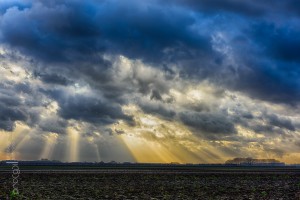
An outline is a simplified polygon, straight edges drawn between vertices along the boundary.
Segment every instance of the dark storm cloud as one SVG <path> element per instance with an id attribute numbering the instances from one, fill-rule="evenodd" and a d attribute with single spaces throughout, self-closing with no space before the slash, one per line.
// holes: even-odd
<path id="1" fill-rule="evenodd" d="M 296 129 L 294 125 L 292 123 L 290 119 L 284 117 L 280 117 L 276 115 L 272 114 L 274 115 L 268 115 L 268 119 L 271 126 L 272 125 L 280 128 L 284 128 L 287 129 L 291 131 L 295 131 Z"/>
<path id="2" fill-rule="evenodd" d="M 69 6 L 60 1 L 49 5 L 46 3 L 36 1 L 29 8 L 21 9 L 21 10 L 13 6 L 7 9 L 2 17 L 1 22 L 2 41 L 5 43 L 18 48 L 23 52 L 48 62 L 59 61 L 73 61 L 74 57 L 82 58 L 81 54 L 91 54 L 100 49 L 94 41 L 99 31 L 92 26 L 96 25 L 91 22 L 93 15 L 89 10 L 85 10 L 85 6 L 82 6 L 75 2 Z M 10 25 L 14 23 L 14 27 Z"/>
<path id="3" fill-rule="evenodd" d="M 47 61 L 74 61 L 74 59 L 106 50 L 121 53 L 133 58 L 158 59 L 163 57 L 165 48 L 172 48 L 179 47 L 180 54 L 185 53 L 180 50 L 188 52 L 192 49 L 204 51 L 210 50 L 209 37 L 203 36 L 192 30 L 189 27 L 194 24 L 194 17 L 177 9 L 165 7 L 166 11 L 158 5 L 153 5 L 147 2 L 145 6 L 141 3 L 130 1 L 126 3 L 122 3 L 103 1 L 96 3 L 93 1 L 75 1 L 69 2 L 55 1 L 55 3 L 48 4 L 43 2 L 33 3 L 32 7 L 20 10 L 16 7 L 12 7 L 6 10 L 2 17 L 1 22 L 2 41 L 11 46 L 19 48 L 24 52 Z"/>
<path id="4" fill-rule="evenodd" d="M 250 72 L 242 71 L 240 74 L 240 78 L 244 81 L 240 81 L 241 84 L 235 86 L 240 90 L 245 90 L 255 97 L 270 101 L 277 103 L 286 103 L 292 105 L 298 105 L 300 98 L 300 84 L 299 80 L 300 76 L 300 67 L 299 69 L 300 61 L 300 27 L 292 24 L 285 25 L 278 27 L 273 23 L 256 23 L 249 28 L 249 37 L 252 37 L 252 41 L 256 42 L 256 47 L 257 51 L 245 61 L 252 68 Z"/>
<path id="5" fill-rule="evenodd" d="M 53 73 L 54 74 L 40 73 L 36 73 L 35 76 L 41 79 L 44 83 L 53 84 L 63 85 L 67 85 L 69 84 L 73 82 L 62 75 Z"/>
<path id="6" fill-rule="evenodd" d="M 105 125 L 113 123 L 120 119 L 124 120 L 126 122 L 130 125 L 134 124 L 131 116 L 124 114 L 118 101 L 113 98 L 109 99 L 103 98 L 100 92 L 97 97 L 97 91 L 93 94 L 77 94 L 71 93 L 65 88 L 47 89 L 41 88 L 40 92 L 57 102 L 59 106 L 58 115 L 65 120 L 72 119 L 92 123 L 96 125 Z"/>
<path id="7" fill-rule="evenodd" d="M 264 14 L 266 12 L 264 8 L 266 4 L 264 0 L 264 2 L 253 1 L 247 0 L 243 1 L 235 0 L 229 0 L 225 1 L 221 0 L 203 0 L 199 1 L 195 0 L 177 0 L 177 2 L 188 6 L 192 9 L 194 9 L 198 10 L 202 12 L 214 13 L 225 12 L 231 12 L 239 14 L 247 15 L 252 16 L 260 16 Z"/>
<path id="8" fill-rule="evenodd" d="M 300 9 L 299 2 L 296 0 L 289 0 L 285 1 L 277 0 L 267 0 L 263 1 L 255 0 L 245 0 L 241 1 L 237 0 L 225 0 L 227 1 L 219 0 L 176 0 L 175 2 L 179 3 L 179 4 L 187 6 L 191 9 L 210 14 L 218 14 L 224 12 L 233 13 L 239 15 L 250 17 L 262 17 L 266 15 L 274 15 L 278 14 L 293 15 L 299 15 Z M 173 2 L 172 0 L 168 2 Z"/>
<path id="9" fill-rule="evenodd" d="M 257 42 L 257 43 L 261 48 L 261 52 L 270 56 L 277 60 L 300 62 L 300 36 L 299 38 L 300 30 L 300 26 L 289 27 L 292 25 L 290 24 L 278 27 L 277 27 L 275 23 L 260 22 L 252 25 L 249 30 L 249 36 L 253 37 L 253 40 Z"/>
<path id="10" fill-rule="evenodd" d="M 19 89 L 20 85 L 12 86 L 12 82 L 6 81 L 5 83 L 3 80 L 1 84 L 0 82 L 0 114 L 1 112 L 0 119 L 0 129 L 10 131 L 14 130 L 16 121 L 20 121 L 33 126 L 39 120 L 39 116 L 38 113 L 33 110 L 29 109 L 40 104 L 29 98 L 25 100 L 21 99 L 19 95 L 14 92 Z"/>
<path id="11" fill-rule="evenodd" d="M 97 124 L 103 124 L 114 123 L 118 119 L 122 119 L 129 123 L 133 123 L 132 117 L 124 114 L 121 109 L 120 105 L 115 105 L 111 102 L 106 101 L 98 98 L 85 96 L 81 95 L 76 95 L 72 96 L 64 97 L 58 100 L 60 107 L 59 113 L 62 118 L 68 119 L 72 119 L 85 121 Z"/>
<path id="12" fill-rule="evenodd" d="M 224 22 L 221 20 L 212 24 L 217 26 L 217 30 L 225 33 L 230 38 L 228 42 L 229 47 L 235 53 L 237 62 L 237 70 L 234 77 L 233 72 L 221 77 L 223 79 L 216 81 L 220 84 L 224 84 L 223 80 L 229 79 L 225 84 L 232 89 L 248 93 L 251 97 L 265 100 L 277 103 L 284 103 L 295 106 L 299 103 L 300 97 L 300 73 L 299 69 L 300 61 L 300 47 L 299 6 L 295 6 L 295 1 L 234 1 L 221 1 L 217 0 L 209 1 L 178 1 L 184 5 L 189 5 L 191 10 L 197 10 L 212 16 L 217 15 L 225 19 L 228 28 L 224 27 Z M 204 71 L 208 77 L 218 79 L 219 76 L 210 72 L 220 71 L 221 68 L 210 67 L 211 71 Z M 220 56 L 217 60 L 219 64 L 230 69 L 231 65 L 224 62 L 224 57 Z M 228 47 L 224 47 L 223 51 L 228 51 Z M 225 52 L 225 59 L 228 55 Z M 211 59 L 215 58 L 211 55 Z M 272 4 L 272 6 L 267 5 Z"/>
<path id="13" fill-rule="evenodd" d="M 176 113 L 170 106 L 167 106 L 163 104 L 160 102 L 139 102 L 138 104 L 142 109 L 145 113 L 150 113 L 155 115 L 159 115 L 164 118 L 171 119 L 174 117 L 175 117 Z"/>
<path id="14" fill-rule="evenodd" d="M 5 105 L 1 104 L 0 105 L 0 110 L 1 114 L 0 121 L 0 128 L 4 130 L 11 131 L 14 129 L 14 121 L 20 120 L 18 121 L 26 121 L 27 119 L 27 117 L 24 111 L 18 108 L 7 108 Z"/>
<path id="15" fill-rule="evenodd" d="M 204 135 L 207 137 L 211 138 L 235 134 L 236 130 L 233 123 L 231 122 L 227 116 L 220 113 L 212 114 L 214 113 L 206 113 L 186 112 L 182 112 L 184 113 L 180 113 L 180 118 L 182 122 L 188 126 L 189 126 L 197 133 L 195 134 Z"/>
<path id="16" fill-rule="evenodd" d="M 285 65 L 281 66 L 276 66 L 276 63 L 270 63 L 257 63 L 249 64 L 253 68 L 248 70 L 240 71 L 239 76 L 237 79 L 238 83 L 233 82 L 231 88 L 248 93 L 251 97 L 265 100 L 276 103 L 285 103 L 291 105 L 298 105 L 300 98 L 300 84 L 299 79 L 300 77 L 299 70 L 295 68 L 289 70 L 288 68 L 292 66 Z"/>
<path id="17" fill-rule="evenodd" d="M 283 24 L 276 22 L 268 21 L 265 19 L 257 20 L 253 23 L 249 21 L 249 26 L 244 30 L 240 30 L 240 33 L 231 40 L 232 48 L 239 52 L 236 53 L 238 62 L 237 76 L 227 85 L 232 89 L 242 91 L 252 97 L 276 103 L 283 103 L 294 106 L 298 105 L 300 98 L 300 84 L 299 80 L 300 76 L 300 70 L 299 68 L 300 62 L 299 58 L 300 42 L 299 34 L 300 36 L 299 18 L 295 18 L 289 21 L 284 16 L 280 16 Z"/>

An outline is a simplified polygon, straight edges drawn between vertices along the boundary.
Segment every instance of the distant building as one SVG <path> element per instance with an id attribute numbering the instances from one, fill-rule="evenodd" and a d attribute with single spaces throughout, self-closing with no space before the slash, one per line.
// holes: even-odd
<path id="1" fill-rule="evenodd" d="M 227 160 L 225 163 L 225 164 L 232 165 L 251 165 L 260 166 L 264 165 L 273 166 L 283 166 L 286 164 L 283 162 L 281 162 L 275 159 L 256 159 L 249 157 L 247 158 L 235 158 L 231 160 Z"/>

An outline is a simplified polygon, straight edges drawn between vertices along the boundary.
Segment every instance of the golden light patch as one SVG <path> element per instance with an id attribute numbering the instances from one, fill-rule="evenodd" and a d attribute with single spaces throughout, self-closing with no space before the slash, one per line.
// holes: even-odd
<path id="1" fill-rule="evenodd" d="M 26 138 L 30 129 L 28 126 L 20 122 L 15 122 L 15 127 L 14 131 L 11 132 L 2 130 L 1 132 L 0 130 L 0 147 L 2 154 L 3 157 L 4 155 L 6 160 L 10 160 L 19 159 L 20 157 L 18 150 L 20 147 L 20 146 L 24 145 L 24 141 Z M 10 149 L 10 147 L 12 152 L 5 152 L 5 150 L 9 150 Z"/>
<path id="2" fill-rule="evenodd" d="M 218 155 L 223 155 L 222 152 L 216 149 L 208 142 L 199 138 L 192 134 L 188 128 L 179 122 L 175 121 L 169 121 L 150 114 L 146 114 L 140 110 L 136 105 L 128 105 L 123 107 L 123 111 L 127 114 L 134 116 L 135 126 L 129 126 L 121 120 L 111 126 L 111 129 L 117 133 L 119 138 L 127 147 L 138 163 L 139 162 L 151 162 L 168 163 L 172 162 L 185 163 L 206 163 L 219 162 L 224 161 Z"/>
<path id="3" fill-rule="evenodd" d="M 287 163 L 292 164 L 299 164 L 300 162 L 300 153 L 291 153 L 284 155 L 280 160 Z"/>
<path id="4" fill-rule="evenodd" d="M 130 136 L 124 134 L 119 136 L 134 157 L 137 162 L 143 162 L 148 163 L 148 162 L 152 163 L 156 163 L 169 162 L 168 160 L 169 159 L 164 157 L 159 153 L 157 151 L 155 143 L 149 143 L 141 139 L 136 137 Z"/>

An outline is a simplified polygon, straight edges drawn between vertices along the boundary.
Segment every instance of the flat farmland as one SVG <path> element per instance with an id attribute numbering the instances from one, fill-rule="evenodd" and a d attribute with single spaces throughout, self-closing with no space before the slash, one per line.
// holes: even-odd
<path id="1" fill-rule="evenodd" d="M 164 169 L 165 170 L 153 169 L 121 169 L 89 170 L 33 170 L 27 169 L 21 172 L 18 182 L 18 187 L 20 194 L 16 199 L 30 199 L 37 200 L 54 199 L 58 200 L 71 199 L 140 199 L 199 199 L 207 200 L 212 199 L 230 199 L 234 200 L 245 199 L 265 199 L 300 200 L 300 169 L 291 170 L 287 169 L 266 170 L 252 169 L 198 169 L 188 170 L 182 169 L 178 170 Z M 6 199 L 12 188 L 12 182 L 11 173 L 3 170 L 0 175 L 0 199 Z"/>

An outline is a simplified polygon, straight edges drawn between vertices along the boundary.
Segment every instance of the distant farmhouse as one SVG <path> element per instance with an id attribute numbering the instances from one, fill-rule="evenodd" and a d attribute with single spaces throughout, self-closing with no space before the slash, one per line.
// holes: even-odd
<path id="1" fill-rule="evenodd" d="M 225 162 L 225 164 L 230 165 L 247 165 L 264 166 L 285 166 L 285 163 L 283 162 L 281 162 L 275 159 L 256 159 L 249 157 L 247 158 L 234 158 L 233 160 L 229 160 Z"/>

